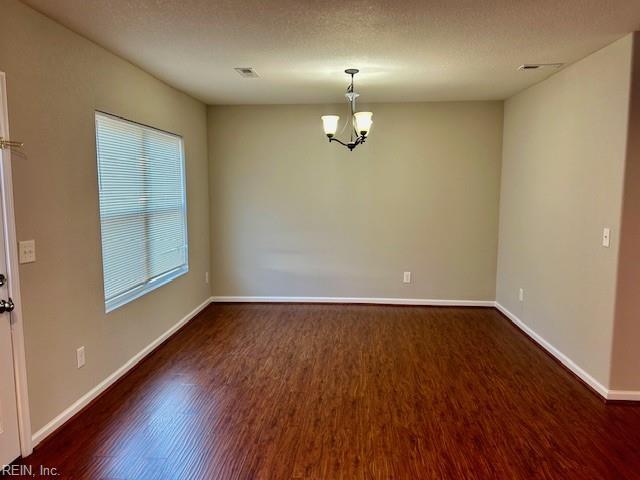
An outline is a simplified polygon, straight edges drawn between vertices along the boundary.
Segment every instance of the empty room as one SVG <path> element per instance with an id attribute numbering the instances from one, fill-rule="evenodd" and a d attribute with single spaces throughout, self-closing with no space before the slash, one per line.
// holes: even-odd
<path id="1" fill-rule="evenodd" d="M 348 0 L 341 2 L 271 0 L 0 0 L 0 477 L 87 480 L 474 479 L 640 480 L 640 3 L 636 0 Z"/>

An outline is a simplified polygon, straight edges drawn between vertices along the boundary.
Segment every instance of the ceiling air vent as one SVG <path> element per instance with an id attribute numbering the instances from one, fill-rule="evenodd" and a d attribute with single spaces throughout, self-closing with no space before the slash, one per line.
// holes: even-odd
<path id="1" fill-rule="evenodd" d="M 519 66 L 517 70 L 524 71 L 536 70 L 545 69 L 557 69 L 563 66 L 565 64 L 561 63 L 551 63 L 549 64 L 524 64 Z"/>
<path id="2" fill-rule="evenodd" d="M 258 75 L 252 67 L 237 67 L 233 69 L 240 75 L 243 77 L 248 78 L 256 78 L 259 76 Z"/>

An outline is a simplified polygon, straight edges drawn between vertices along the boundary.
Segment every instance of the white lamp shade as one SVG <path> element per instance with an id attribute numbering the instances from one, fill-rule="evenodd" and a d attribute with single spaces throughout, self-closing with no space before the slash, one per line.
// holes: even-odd
<path id="1" fill-rule="evenodd" d="M 372 112 L 358 112 L 354 114 L 356 130 L 360 135 L 366 135 L 369 133 L 372 123 Z"/>
<path id="2" fill-rule="evenodd" d="M 321 117 L 325 134 L 330 137 L 333 137 L 337 131 L 338 127 L 338 122 L 340 117 L 336 115 L 326 115 Z"/>

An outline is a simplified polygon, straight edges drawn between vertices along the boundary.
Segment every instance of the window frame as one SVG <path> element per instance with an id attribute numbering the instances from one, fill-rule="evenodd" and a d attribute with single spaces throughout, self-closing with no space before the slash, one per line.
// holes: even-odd
<path id="1" fill-rule="evenodd" d="M 94 115 L 96 142 L 96 155 L 99 215 L 101 259 L 105 313 L 109 313 L 169 283 L 175 279 L 189 272 L 188 208 L 187 201 L 186 168 L 184 145 L 184 140 L 181 135 L 128 119 L 124 117 L 96 109 Z M 179 143 L 180 176 L 182 187 L 182 208 L 177 210 L 182 212 L 185 244 L 184 245 L 184 263 L 168 271 L 150 278 L 109 299 L 106 298 L 105 283 L 105 277 L 103 231 L 103 214 L 101 206 L 102 184 L 101 165 L 99 149 L 97 120 L 99 116 L 109 117 L 125 124 L 131 124 L 146 129 L 154 130 L 177 139 Z M 145 224 L 145 255 L 144 259 L 148 269 L 150 262 L 148 228 Z M 148 211 L 142 214 L 145 218 L 150 215 Z"/>

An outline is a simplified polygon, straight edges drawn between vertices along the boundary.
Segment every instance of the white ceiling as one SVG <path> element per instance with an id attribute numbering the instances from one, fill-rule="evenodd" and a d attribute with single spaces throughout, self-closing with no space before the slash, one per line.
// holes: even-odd
<path id="1" fill-rule="evenodd" d="M 342 1 L 292 0 L 24 0 L 27 4 L 139 66 L 168 83 L 210 104 L 317 103 L 340 101 L 348 79 L 342 70 L 351 66 L 363 72 L 355 79 L 363 102 L 504 99 L 549 75 L 554 71 L 519 72 L 515 69 L 522 63 L 571 63 L 640 27 L 640 0 L 346 0 Z M 253 66 L 261 78 L 241 78 L 232 68 Z"/>

